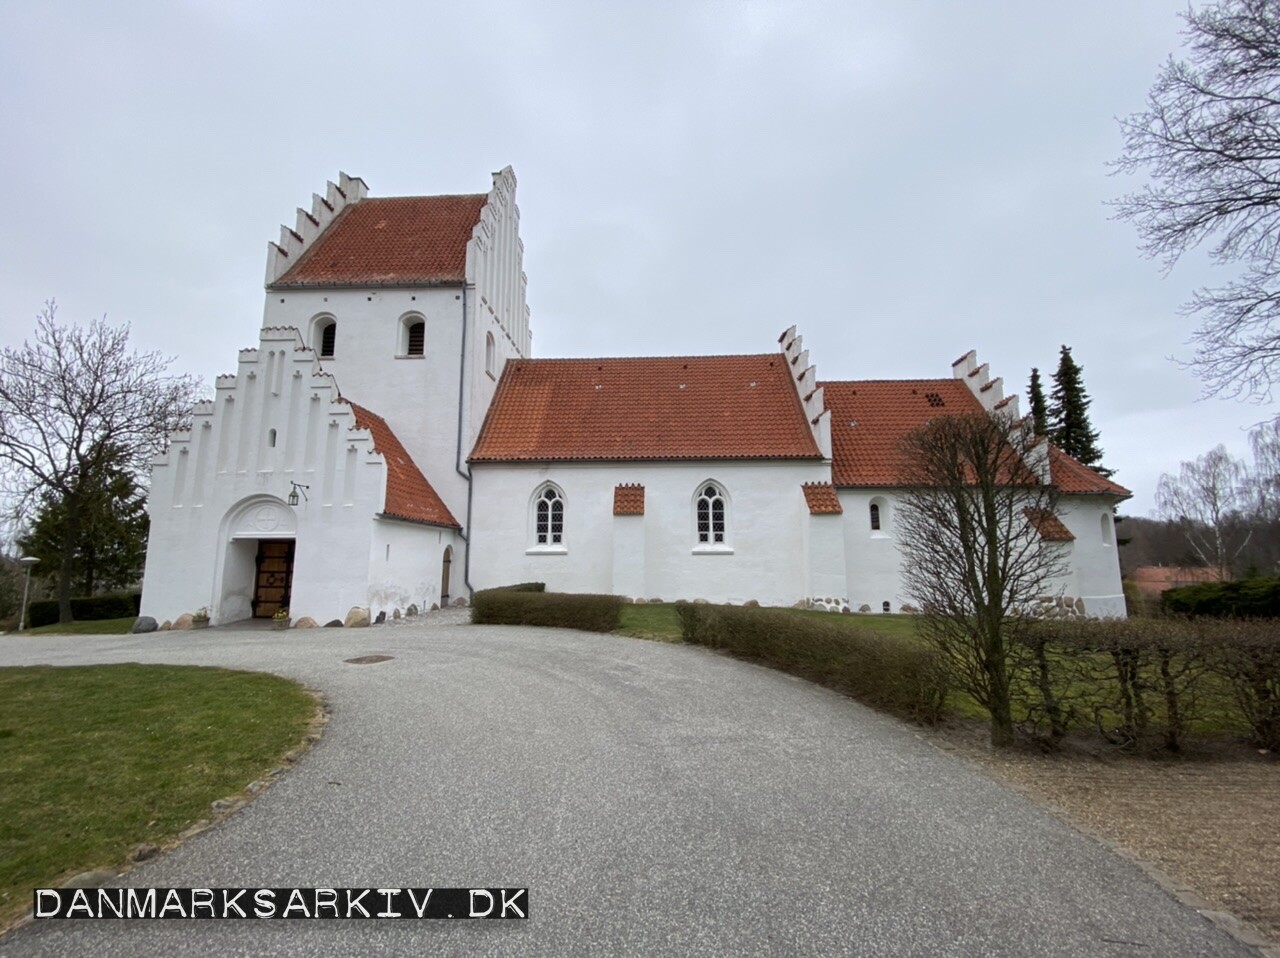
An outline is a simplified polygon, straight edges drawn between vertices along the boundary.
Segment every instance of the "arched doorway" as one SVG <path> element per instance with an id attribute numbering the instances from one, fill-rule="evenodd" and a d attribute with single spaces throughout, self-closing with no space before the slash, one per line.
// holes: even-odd
<path id="1" fill-rule="evenodd" d="M 243 500 L 228 510 L 222 525 L 222 541 L 227 543 L 222 553 L 214 606 L 214 621 L 218 624 L 250 618 L 271 618 L 277 610 L 290 607 L 297 523 L 293 510 L 282 500 L 273 496 L 258 495 Z"/>
<path id="2" fill-rule="evenodd" d="M 442 575 L 440 595 L 440 604 L 442 608 L 448 605 L 449 598 L 452 552 L 452 546 L 446 546 L 443 554 L 442 565 Z"/>

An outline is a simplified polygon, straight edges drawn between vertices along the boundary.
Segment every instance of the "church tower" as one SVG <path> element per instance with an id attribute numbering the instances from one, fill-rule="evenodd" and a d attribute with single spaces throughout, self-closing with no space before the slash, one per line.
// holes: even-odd
<path id="1" fill-rule="evenodd" d="M 531 356 L 531 342 L 515 176 L 508 166 L 493 175 L 489 193 L 433 196 L 371 197 L 363 180 L 343 173 L 312 199 L 311 210 L 298 209 L 294 229 L 282 226 L 279 242 L 269 244 L 263 328 L 296 327 L 345 398 L 374 410 L 384 418 L 456 516 L 466 514 L 466 458 L 478 434 L 506 359 Z"/>
<path id="2" fill-rule="evenodd" d="M 342 174 L 268 246 L 264 316 L 258 345 L 241 351 L 235 373 L 218 377 L 215 400 L 196 407 L 191 430 L 172 435 L 169 449 L 154 460 L 149 510 L 152 522 L 143 592 L 143 613 L 160 621 L 205 608 L 215 624 L 280 615 L 325 621 L 359 613 L 392 615 L 444 604 L 469 593 L 469 455 L 507 359 L 528 357 L 531 343 L 513 172 L 509 167 L 493 175 L 489 193 L 373 198 L 363 180 Z"/>

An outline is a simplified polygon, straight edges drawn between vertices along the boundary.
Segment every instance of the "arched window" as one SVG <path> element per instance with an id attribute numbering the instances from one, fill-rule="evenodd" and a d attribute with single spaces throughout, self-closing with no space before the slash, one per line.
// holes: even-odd
<path id="1" fill-rule="evenodd" d="M 1108 513 L 1103 513 L 1100 518 L 1101 526 L 1101 537 L 1104 544 L 1111 545 L 1113 542 L 1113 521 L 1112 516 Z"/>
<path id="2" fill-rule="evenodd" d="M 491 377 L 496 378 L 495 368 L 496 360 L 496 347 L 493 334 L 490 332 L 486 334 L 485 359 L 485 369 L 487 374 Z"/>
<path id="3" fill-rule="evenodd" d="M 333 358 L 335 354 L 336 332 L 336 321 L 330 317 L 323 317 L 316 321 L 314 329 L 313 344 L 320 358 Z"/>
<path id="4" fill-rule="evenodd" d="M 708 482 L 701 487 L 696 502 L 697 543 L 709 545 L 725 544 L 727 540 L 727 527 L 726 504 L 724 493 L 716 483 Z"/>
<path id="5" fill-rule="evenodd" d="M 274 448 L 277 442 L 277 431 L 274 427 L 268 430 L 267 441 L 268 446 Z"/>
<path id="6" fill-rule="evenodd" d="M 564 500 L 558 489 L 549 485 L 539 493 L 535 500 L 534 528 L 536 545 L 551 546 L 563 544 Z"/>
<path id="7" fill-rule="evenodd" d="M 425 345 L 425 322 L 421 320 L 414 320 L 406 323 L 406 344 L 404 354 L 408 356 L 423 356 Z"/>
<path id="8" fill-rule="evenodd" d="M 877 496 L 870 501 L 868 514 L 869 518 L 869 527 L 872 537 L 879 538 L 885 538 L 889 536 L 890 517 L 889 501 L 883 497 Z"/>

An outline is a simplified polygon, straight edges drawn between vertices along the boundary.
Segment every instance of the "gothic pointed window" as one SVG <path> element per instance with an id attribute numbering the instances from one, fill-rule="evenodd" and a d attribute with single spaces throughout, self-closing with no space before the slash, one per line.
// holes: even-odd
<path id="1" fill-rule="evenodd" d="M 564 515 L 564 499 L 556 488 L 548 486 L 536 497 L 534 522 L 535 530 L 535 544 L 542 546 L 554 546 L 563 544 Z"/>
<path id="2" fill-rule="evenodd" d="M 721 489 L 714 483 L 708 482 L 701 487 L 696 503 L 697 544 L 702 545 L 721 545 L 726 544 L 727 526 L 725 497 Z"/>

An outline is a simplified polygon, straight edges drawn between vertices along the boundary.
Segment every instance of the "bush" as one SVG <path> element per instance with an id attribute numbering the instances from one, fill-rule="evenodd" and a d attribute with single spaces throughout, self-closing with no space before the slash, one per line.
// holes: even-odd
<path id="1" fill-rule="evenodd" d="M 1038 623 L 1026 642 L 1023 681 L 1018 683 L 1025 724 L 1059 739 L 1070 729 L 1092 727 L 1113 743 L 1129 749 L 1151 739 L 1176 752 L 1189 729 L 1202 722 L 1250 729 L 1253 742 L 1263 748 L 1280 748 L 1280 638 L 1270 621 L 1156 619 L 1050 621 Z"/>
<path id="2" fill-rule="evenodd" d="M 528 582 L 499 587 L 495 589 L 486 591 L 534 592 L 538 593 L 542 593 L 546 591 L 545 583 L 539 582 Z"/>
<path id="3" fill-rule="evenodd" d="M 1193 616 L 1244 618 L 1280 618 L 1280 578 L 1252 578 L 1238 581 L 1204 583 L 1167 590 L 1162 595 L 1162 607 L 1169 613 Z"/>
<path id="4" fill-rule="evenodd" d="M 138 616 L 140 607 L 140 593 L 131 593 L 71 598 L 72 618 L 79 621 L 91 621 Z M 58 603 L 56 599 L 32 601 L 28 604 L 27 623 L 33 628 L 57 623 L 59 619 Z"/>
<path id="5" fill-rule="evenodd" d="M 549 593 L 538 591 L 518 591 L 506 588 L 477 591 L 472 601 L 471 622 L 478 624 L 501 624 L 558 627 L 598 632 L 612 632 L 621 625 L 622 597 L 607 595 Z"/>
<path id="6" fill-rule="evenodd" d="M 936 723 L 942 716 L 948 689 L 934 653 L 922 646 L 896 637 L 857 629 L 840 622 L 826 622 L 787 610 L 707 605 L 681 605 L 677 607 L 685 640 L 717 649 L 811 680 L 903 717 L 926 723 Z"/>

